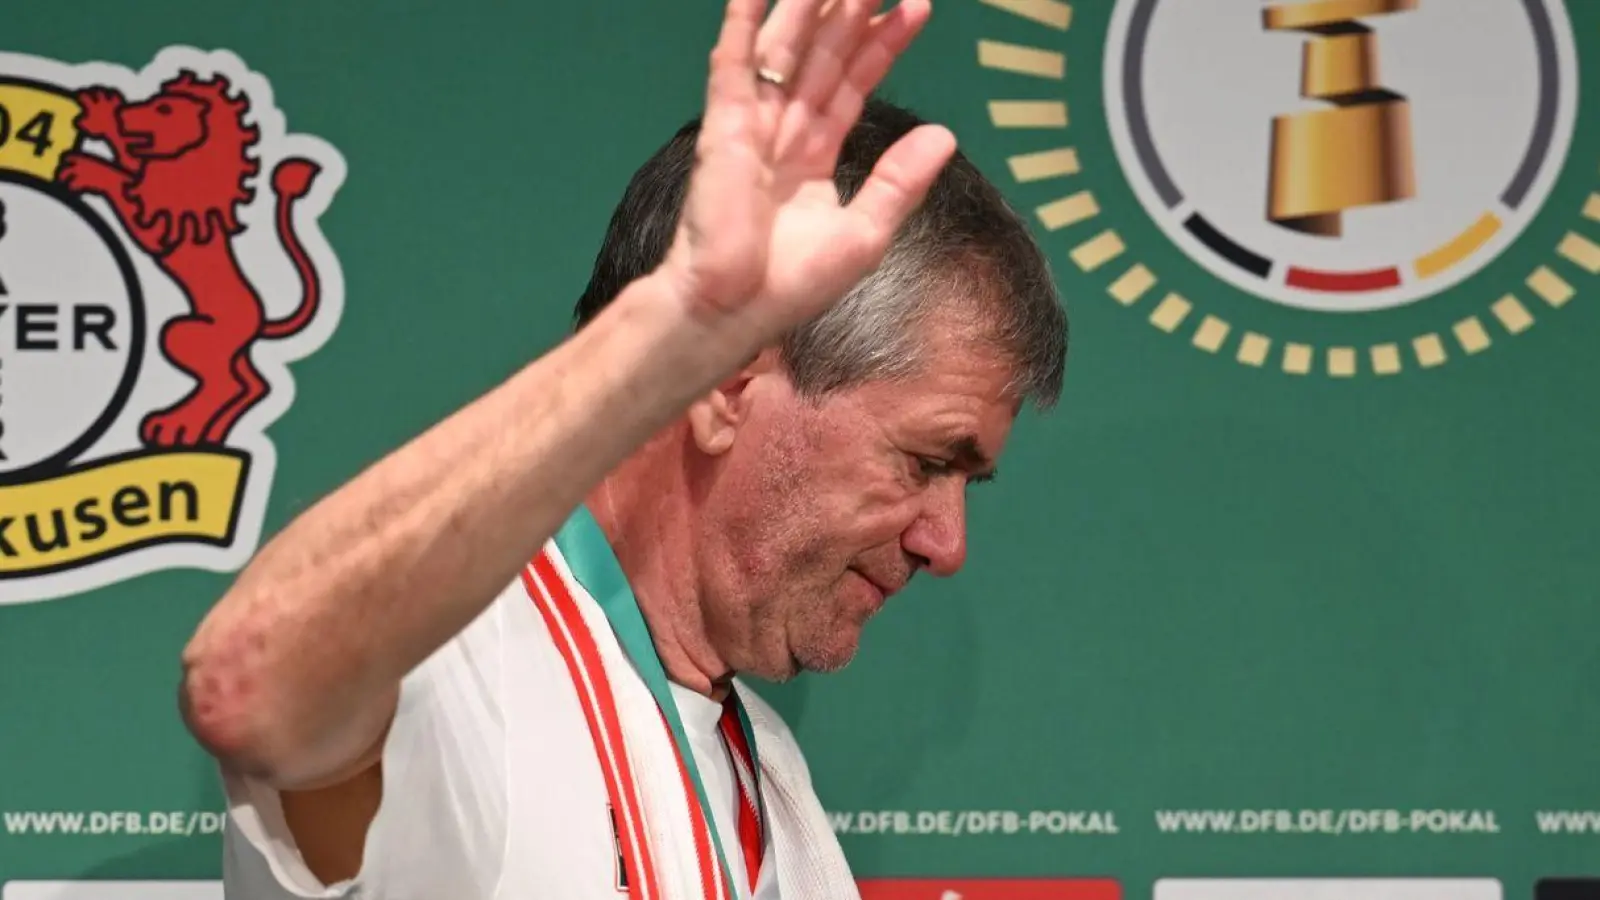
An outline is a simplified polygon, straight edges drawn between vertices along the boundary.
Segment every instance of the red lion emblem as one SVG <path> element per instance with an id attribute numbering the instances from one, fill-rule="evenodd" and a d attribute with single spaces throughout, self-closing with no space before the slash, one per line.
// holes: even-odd
<path id="1" fill-rule="evenodd" d="M 298 308 L 285 318 L 268 322 L 260 296 L 240 268 L 231 239 L 243 231 L 237 212 L 256 195 L 249 182 L 260 172 L 260 162 L 248 154 L 261 136 L 256 126 L 245 124 L 249 99 L 230 96 L 231 84 L 221 76 L 206 81 L 185 70 L 143 103 L 130 103 L 115 89 L 93 86 L 77 94 L 82 110 L 75 124 L 84 136 L 105 140 L 114 152 L 111 160 L 77 151 L 64 154 L 56 179 L 69 189 L 106 198 L 130 237 L 161 266 L 185 295 L 190 312 L 165 324 L 160 344 L 167 359 L 198 382 L 194 388 L 172 407 L 150 414 L 141 422 L 140 439 L 153 446 L 179 446 L 223 442 L 240 417 L 269 393 L 269 387 L 252 362 L 249 351 L 259 338 L 279 339 L 296 334 L 312 321 L 319 305 L 319 277 L 294 230 L 291 213 L 294 202 L 306 195 L 320 167 L 309 159 L 291 158 L 277 163 L 270 180 L 276 197 L 276 230 L 305 287 Z"/>

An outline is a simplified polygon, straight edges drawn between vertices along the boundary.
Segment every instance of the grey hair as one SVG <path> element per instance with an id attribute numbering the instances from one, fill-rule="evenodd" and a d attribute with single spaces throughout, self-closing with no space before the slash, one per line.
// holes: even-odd
<path id="1" fill-rule="evenodd" d="M 820 395 L 869 380 L 905 380 L 923 369 L 926 362 L 917 325 L 924 321 L 927 311 L 928 266 L 921 245 L 901 239 L 894 244 L 881 264 L 858 283 L 833 307 L 787 336 L 780 349 L 783 358 L 801 394 Z"/>
<path id="2" fill-rule="evenodd" d="M 1062 383 L 1069 326 L 1048 263 L 1025 222 L 965 156 L 958 152 L 936 181 L 923 203 L 902 227 L 884 260 L 828 311 L 791 332 L 782 343 L 779 352 L 799 392 L 814 397 L 872 380 L 908 378 L 930 365 L 923 328 L 935 313 L 953 310 L 974 326 L 974 334 L 1013 365 L 1012 394 L 1045 409 L 1057 403 Z M 574 310 L 577 327 L 586 324 L 628 283 L 657 267 L 670 245 L 692 167 L 699 120 L 688 123 L 635 174 L 611 220 L 589 284 Z M 835 179 L 843 203 L 853 199 L 884 152 L 903 135 L 924 122 L 915 113 L 872 97 L 842 147 Z"/>

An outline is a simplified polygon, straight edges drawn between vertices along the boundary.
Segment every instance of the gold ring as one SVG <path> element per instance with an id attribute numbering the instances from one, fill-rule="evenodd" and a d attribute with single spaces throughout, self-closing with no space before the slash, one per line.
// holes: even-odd
<path id="1" fill-rule="evenodd" d="M 757 80 L 770 84 L 781 89 L 785 88 L 786 82 L 785 76 L 771 68 L 757 68 Z"/>

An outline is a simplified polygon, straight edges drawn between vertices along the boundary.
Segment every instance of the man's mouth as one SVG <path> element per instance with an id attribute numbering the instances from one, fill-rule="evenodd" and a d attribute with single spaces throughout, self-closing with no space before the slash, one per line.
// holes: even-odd
<path id="1" fill-rule="evenodd" d="M 878 595 L 878 601 L 880 606 L 898 591 L 898 587 L 883 581 L 857 568 L 852 568 L 853 571 L 874 588 Z"/>

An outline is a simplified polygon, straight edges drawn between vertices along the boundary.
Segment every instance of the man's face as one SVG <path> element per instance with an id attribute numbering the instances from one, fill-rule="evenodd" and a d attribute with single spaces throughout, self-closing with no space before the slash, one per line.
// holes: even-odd
<path id="1" fill-rule="evenodd" d="M 731 447 L 717 458 L 715 477 L 707 479 L 698 538 L 706 630 L 714 648 L 731 668 L 773 680 L 788 678 L 802 670 L 835 671 L 853 659 L 866 623 L 920 568 L 941 576 L 953 575 L 965 561 L 965 498 L 970 483 L 988 477 L 1009 433 L 1018 405 L 1002 393 L 1012 373 L 983 345 L 934 328 L 927 371 L 908 381 L 866 384 L 818 399 L 802 399 L 779 371 L 758 376 L 742 389 L 743 416 Z"/>

